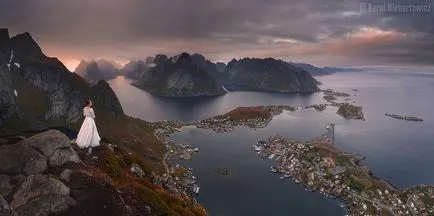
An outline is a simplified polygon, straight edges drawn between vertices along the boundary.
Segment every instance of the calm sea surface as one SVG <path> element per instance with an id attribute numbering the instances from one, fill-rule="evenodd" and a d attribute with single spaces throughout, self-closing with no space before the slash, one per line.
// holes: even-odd
<path id="1" fill-rule="evenodd" d="M 358 73 L 340 73 L 316 78 L 323 83 L 322 89 L 330 88 L 351 94 L 351 103 L 362 106 L 366 121 L 346 120 L 336 114 L 336 108 L 330 107 L 324 111 L 306 110 L 287 112 L 275 117 L 267 128 L 256 130 L 239 126 L 231 134 L 218 134 L 209 130 L 186 127 L 179 133 L 173 134 L 172 138 L 178 143 L 188 143 L 201 149 L 192 161 L 182 162 L 194 169 L 201 187 L 198 201 L 207 208 L 211 215 L 233 216 L 246 215 L 292 215 L 296 216 L 337 215 L 345 214 L 337 201 L 326 198 L 320 194 L 305 191 L 303 187 L 288 180 L 280 180 L 278 176 L 270 173 L 269 168 L 276 161 L 260 159 L 252 148 L 252 144 L 271 135 L 280 134 L 291 139 L 310 139 L 320 134 L 326 124 L 332 122 L 336 124 L 335 135 L 337 144 L 342 150 L 367 156 L 364 165 L 368 165 L 376 176 L 389 179 L 398 187 L 405 187 L 417 184 L 434 184 L 434 89 L 434 74 L 426 73 L 384 72 L 379 71 Z M 243 92 L 232 92 L 224 96 L 212 98 L 178 99 L 158 98 L 128 84 L 132 81 L 122 77 L 109 81 L 127 114 L 149 121 L 172 120 L 198 120 L 227 112 L 239 106 L 267 105 L 280 104 L 299 106 L 324 103 L 322 92 L 309 95 Z M 424 122 L 408 122 L 385 117 L 385 113 L 408 115 L 424 118 Z M 225 167 L 232 170 L 232 176 L 221 176 L 213 170 L 219 167 Z"/>

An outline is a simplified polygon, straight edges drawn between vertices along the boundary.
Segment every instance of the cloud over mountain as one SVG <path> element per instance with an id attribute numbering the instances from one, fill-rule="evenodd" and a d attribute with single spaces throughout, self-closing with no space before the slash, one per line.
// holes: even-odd
<path id="1" fill-rule="evenodd" d="M 380 0 L 372 1 L 350 0 L 333 0 L 327 1 L 307 0 L 303 1 L 291 0 L 222 0 L 218 1 L 172 0 L 86 0 L 64 1 L 28 0 L 0 1 L 0 26 L 9 27 L 12 32 L 30 31 L 46 47 L 49 54 L 60 56 L 68 66 L 68 61 L 77 63 L 82 58 L 106 58 L 124 61 L 143 58 L 158 53 L 165 53 L 172 55 L 183 51 L 204 53 L 208 59 L 228 61 L 234 57 L 238 58 L 247 56 L 258 57 L 274 57 L 297 61 L 306 61 L 318 64 L 341 65 L 433 65 L 431 54 L 434 50 L 434 8 L 428 0 L 411 1 L 405 0 Z M 430 6 L 428 12 L 373 12 L 363 6 L 363 2 L 377 7 L 382 4 L 405 5 L 409 4 Z"/>

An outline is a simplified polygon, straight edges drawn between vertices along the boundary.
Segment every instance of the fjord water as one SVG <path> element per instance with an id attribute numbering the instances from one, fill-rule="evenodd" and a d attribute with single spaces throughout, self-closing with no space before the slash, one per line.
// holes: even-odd
<path id="1" fill-rule="evenodd" d="M 184 128 L 182 132 L 173 134 L 171 138 L 180 143 L 188 143 L 199 147 L 200 151 L 193 161 L 182 162 L 194 168 L 201 190 L 197 200 L 208 209 L 211 215 L 344 215 L 343 210 L 336 201 L 328 199 L 319 194 L 305 191 L 303 187 L 288 180 L 279 180 L 278 176 L 271 174 L 268 168 L 275 162 L 271 160 L 264 161 L 257 156 L 251 146 L 259 140 L 278 133 L 292 139 L 308 139 L 319 135 L 327 123 L 334 122 L 336 126 L 336 143 L 342 150 L 367 156 L 362 164 L 371 167 L 374 174 L 379 177 L 389 179 L 398 187 L 406 187 L 416 184 L 434 184 L 434 117 L 433 113 L 434 101 L 434 74 L 426 73 L 409 73 L 397 71 L 378 71 L 358 73 L 340 73 L 316 78 L 323 83 L 322 89 L 331 88 L 337 91 L 350 93 L 356 105 L 362 106 L 366 121 L 344 119 L 336 114 L 336 108 L 330 107 L 322 112 L 311 110 L 301 110 L 294 112 L 286 112 L 274 118 L 267 128 L 255 130 L 239 126 L 231 134 L 218 134 L 208 130 L 192 128 Z M 130 80 L 119 77 L 110 82 L 127 114 L 150 121 L 167 120 L 196 120 L 224 113 L 239 106 L 283 104 L 297 106 L 324 103 L 321 92 L 309 95 L 242 92 L 232 92 L 224 96 L 213 98 L 179 99 L 158 98 L 129 85 Z M 416 116 L 424 119 L 424 122 L 408 122 L 385 117 L 384 113 L 390 113 Z M 213 170 L 218 167 L 228 167 L 234 173 L 230 176 L 221 176 Z"/>

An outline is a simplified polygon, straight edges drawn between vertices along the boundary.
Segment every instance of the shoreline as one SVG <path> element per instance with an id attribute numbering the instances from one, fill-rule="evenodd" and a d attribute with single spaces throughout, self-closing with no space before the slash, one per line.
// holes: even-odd
<path id="1" fill-rule="evenodd" d="M 411 207 L 411 201 L 403 205 L 403 200 L 413 199 L 413 203 L 419 202 L 423 199 L 427 199 L 427 196 L 420 195 L 419 191 L 411 192 L 411 188 L 401 189 L 378 177 L 373 174 L 369 167 L 359 165 L 360 161 L 364 160 L 364 157 L 346 152 L 340 150 L 330 142 L 330 137 L 325 136 L 321 139 L 314 139 L 306 141 L 296 141 L 288 140 L 278 135 L 269 137 L 267 141 L 259 141 L 257 145 L 260 143 L 268 143 L 262 148 L 266 156 L 262 158 L 274 159 L 272 158 L 277 155 L 279 159 L 276 163 L 276 167 L 271 167 L 271 172 L 281 175 L 280 179 L 291 178 L 296 184 L 302 184 L 309 191 L 319 191 L 329 197 L 340 199 L 345 204 L 347 213 L 351 215 L 368 214 L 382 214 L 382 210 L 386 210 L 392 215 L 406 215 L 400 213 Z M 424 186 L 414 186 L 414 188 L 425 189 L 432 191 L 429 196 L 430 201 L 434 201 L 434 185 L 426 185 Z M 427 206 L 418 206 L 420 216 L 428 212 Z M 338 164 L 339 160 L 343 156 L 349 158 L 347 164 Z M 262 150 L 258 151 L 258 147 L 254 145 L 256 151 L 263 155 Z M 430 205 L 430 211 L 434 210 Z"/>
<path id="2" fill-rule="evenodd" d="M 285 111 L 293 112 L 299 110 L 308 109 L 312 108 L 318 111 L 323 111 L 331 104 L 321 104 L 319 105 L 314 105 L 297 107 L 282 105 L 263 106 L 238 108 L 226 114 L 212 117 L 204 120 L 184 122 L 180 121 L 164 121 L 160 126 L 167 128 L 165 136 L 169 138 L 171 133 L 180 132 L 182 127 L 189 126 L 194 126 L 203 129 L 210 129 L 218 133 L 230 133 L 236 127 L 241 126 L 245 126 L 253 129 L 257 129 L 267 127 L 270 121 L 272 121 L 273 117 L 279 115 Z M 433 191 L 433 203 L 434 201 L 434 185 L 416 185 L 406 188 L 400 188 L 396 186 L 390 181 L 376 176 L 369 167 L 360 165 L 360 162 L 366 158 L 364 156 L 340 151 L 337 147 L 333 147 L 336 152 L 343 154 L 352 158 L 352 165 L 358 169 L 364 170 L 369 178 L 367 179 L 379 185 L 382 185 L 382 189 L 386 188 L 388 194 L 395 193 L 396 197 L 402 196 L 402 194 L 411 194 L 403 196 L 412 196 L 413 203 L 421 199 L 413 197 L 416 192 L 411 193 L 411 191 L 422 187 L 422 189 L 428 188 Z M 349 193 L 352 200 L 355 199 L 365 204 L 357 207 L 352 205 L 347 199 L 341 199 L 347 212 L 357 214 L 355 209 L 366 211 L 372 211 L 373 207 L 377 205 L 376 211 L 386 210 L 393 215 L 406 215 L 404 214 L 398 214 L 399 210 L 391 203 L 382 204 L 375 201 L 370 202 L 365 199 L 368 199 L 353 191 Z M 255 109 L 252 115 L 243 119 L 244 114 L 251 108 Z M 176 152 L 168 155 L 166 159 L 169 163 L 171 157 L 179 155 L 182 153 Z M 333 198 L 341 198 L 333 193 L 321 192 Z M 295 181 L 306 186 L 308 183 L 301 180 Z M 399 203 L 404 201 L 398 198 L 393 201 Z M 311 142 L 312 140 L 307 141 L 295 141 L 299 143 Z M 178 145 L 170 141 L 172 147 Z M 308 186 L 305 188 L 311 190 Z M 409 201 L 407 205 L 411 205 Z M 287 177 L 283 176 L 282 179 Z M 387 193 L 384 191 L 382 194 Z M 433 210 L 434 207 L 430 206 Z"/>

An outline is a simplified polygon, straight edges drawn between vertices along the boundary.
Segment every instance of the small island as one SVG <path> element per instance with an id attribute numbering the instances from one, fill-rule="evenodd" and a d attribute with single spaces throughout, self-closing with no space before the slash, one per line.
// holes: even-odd
<path id="1" fill-rule="evenodd" d="M 322 97 L 324 98 L 323 99 L 327 101 L 327 102 L 334 103 L 336 102 L 334 101 L 338 99 L 334 96 L 332 95 L 326 95 Z"/>
<path id="2" fill-rule="evenodd" d="M 397 188 L 387 181 L 373 175 L 369 167 L 360 165 L 359 162 L 365 158 L 363 156 L 342 151 L 334 145 L 333 124 L 327 126 L 325 132 L 316 138 L 306 141 L 297 141 L 287 140 L 279 135 L 272 136 L 265 140 L 261 140 L 253 145 L 253 149 L 263 159 L 275 160 L 277 165 L 270 167 L 270 171 L 280 175 L 280 179 L 292 179 L 295 183 L 303 185 L 307 191 L 317 191 L 328 197 L 342 201 L 347 215 L 431 215 L 434 210 L 434 185 L 418 185 L 408 188 Z M 189 148 L 185 145 L 178 145 L 167 139 L 170 133 L 181 130 L 179 128 L 185 126 L 192 126 L 211 129 L 218 133 L 229 133 L 237 126 L 246 126 L 254 129 L 266 127 L 273 117 L 285 111 L 291 112 L 304 109 L 313 108 L 318 105 L 299 107 L 281 105 L 275 106 L 240 107 L 225 114 L 200 121 L 183 122 L 179 121 L 164 121 L 159 124 L 160 130 L 157 137 L 162 137 L 170 153 L 165 158 L 184 152 Z M 179 185 L 192 193 L 198 193 L 199 187 L 195 182 L 196 178 L 192 174 L 193 169 L 176 166 L 174 174 L 178 181 Z M 348 117 L 357 113 L 362 116 L 361 109 L 348 104 L 341 104 L 343 110 L 350 110 Z M 217 168 L 213 170 L 222 175 L 232 175 L 229 168 Z M 167 168 L 166 178 L 172 176 L 171 168 Z"/>
<path id="3" fill-rule="evenodd" d="M 226 176 L 230 176 L 231 174 L 231 170 L 227 168 L 216 168 L 215 171 L 221 175 Z"/>
<path id="4" fill-rule="evenodd" d="M 362 111 L 362 107 L 358 106 L 356 106 L 346 103 L 344 103 L 340 105 L 338 110 L 337 113 L 347 119 L 356 119 L 365 120 L 364 117 L 364 115 Z"/>
<path id="5" fill-rule="evenodd" d="M 347 100 L 350 95 L 347 93 L 340 92 L 336 92 L 331 89 L 322 90 L 323 94 L 324 93 L 323 99 L 330 103 L 335 105 L 336 103 L 337 97 L 345 97 Z"/>
<path id="6" fill-rule="evenodd" d="M 387 113 L 384 115 L 395 119 L 396 119 L 408 121 L 423 121 L 423 119 L 417 117 L 409 116 L 404 116 L 395 114 L 391 114 Z"/>

